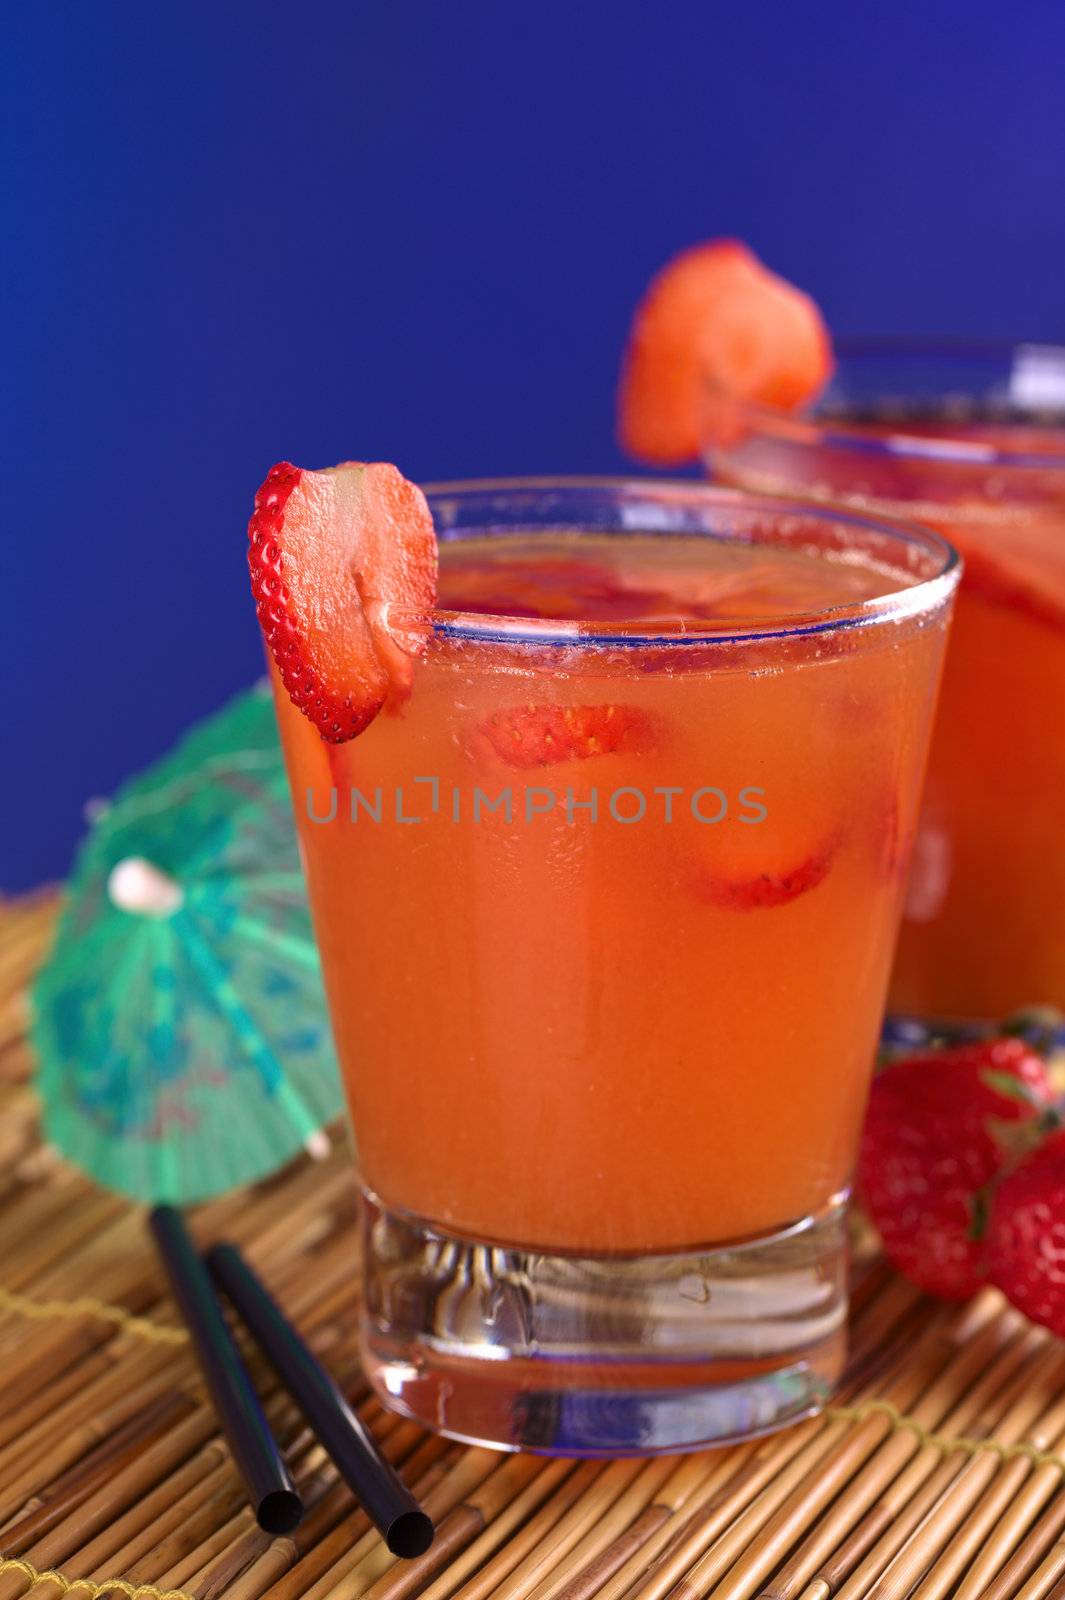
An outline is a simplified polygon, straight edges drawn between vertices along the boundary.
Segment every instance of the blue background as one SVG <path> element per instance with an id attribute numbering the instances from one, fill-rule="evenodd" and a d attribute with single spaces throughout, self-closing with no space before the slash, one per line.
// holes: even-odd
<path id="1" fill-rule="evenodd" d="M 623 465 L 612 440 L 614 372 L 633 305 L 650 275 L 678 246 L 723 232 L 744 236 L 770 264 L 814 292 L 837 331 L 929 331 L 1065 338 L 1065 9 L 1058 0 L 859 6 L 848 0 L 719 5 L 705 0 L 578 0 L 261 4 L 35 3 L 8 10 L 2 68 L 10 125 L 5 216 L 10 228 L 3 611 L 4 705 L 0 885 L 11 889 L 66 870 L 85 802 L 164 750 L 183 726 L 259 673 L 261 661 L 244 568 L 244 532 L 252 491 L 278 456 L 317 466 L 349 456 L 394 459 L 410 477 L 612 469 Z"/>

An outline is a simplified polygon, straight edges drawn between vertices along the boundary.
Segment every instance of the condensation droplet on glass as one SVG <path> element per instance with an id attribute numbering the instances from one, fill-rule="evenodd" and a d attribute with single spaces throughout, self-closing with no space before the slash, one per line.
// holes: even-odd
<path id="1" fill-rule="evenodd" d="M 678 1285 L 678 1292 L 680 1297 L 698 1304 L 707 1304 L 711 1297 L 711 1287 L 706 1278 L 697 1273 L 688 1273 L 681 1278 Z"/>

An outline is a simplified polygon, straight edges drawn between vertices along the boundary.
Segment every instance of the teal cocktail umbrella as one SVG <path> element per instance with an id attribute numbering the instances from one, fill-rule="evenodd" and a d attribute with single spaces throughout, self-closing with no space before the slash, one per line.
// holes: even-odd
<path id="1" fill-rule="evenodd" d="M 65 1155 L 104 1185 L 140 1199 L 187 1204 L 272 1173 L 303 1146 L 319 1153 L 329 1145 L 321 1129 L 340 1113 L 342 1101 L 271 699 L 267 689 L 255 689 L 192 730 L 166 759 L 126 784 L 99 812 L 75 866 L 53 953 L 33 988 L 34 1033 L 46 1135 Z"/>

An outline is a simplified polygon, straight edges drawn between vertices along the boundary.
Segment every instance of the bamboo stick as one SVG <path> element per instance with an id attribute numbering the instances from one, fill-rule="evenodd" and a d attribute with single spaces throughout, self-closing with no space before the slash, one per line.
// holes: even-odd
<path id="1" fill-rule="evenodd" d="M 638 1476 L 644 1465 L 638 1460 L 615 1460 L 607 1463 L 563 1516 L 509 1574 L 499 1590 L 500 1596 L 506 1595 L 508 1600 L 527 1600 L 585 1538 L 594 1525 L 606 1515 Z"/>
<path id="2" fill-rule="evenodd" d="M 972 1564 L 1010 1503 L 1015 1501 L 1026 1481 L 1035 1475 L 1035 1464 L 1023 1455 L 1007 1461 L 995 1470 L 993 1457 L 981 1474 L 988 1480 L 988 1488 L 972 1509 L 916 1592 L 915 1600 L 940 1600 Z M 1024 1443 L 1034 1451 L 1046 1453 L 1057 1449 L 1065 1438 L 1065 1398 L 1060 1398 L 1025 1434 Z M 996 1570 L 1005 1556 L 1001 1540 L 994 1540 L 984 1549 L 984 1569 Z M 1042 1465 L 1047 1498 L 1061 1482 L 1061 1469 L 1055 1465 Z M 1060 1380 L 1065 1381 L 1064 1361 L 1059 1368 Z"/>
<path id="3" fill-rule="evenodd" d="M 659 1457 L 646 1462 L 626 1489 L 598 1518 L 581 1540 L 568 1552 L 566 1566 L 563 1570 L 550 1573 L 532 1590 L 530 1600 L 551 1600 L 567 1587 L 574 1575 L 580 1576 L 588 1567 L 597 1562 L 611 1546 L 654 1502 L 658 1493 L 675 1472 L 675 1459 Z"/>
<path id="4" fill-rule="evenodd" d="M 1065 1530 L 1065 1493 L 1060 1493 L 1043 1514 L 1039 1517 L 1005 1564 L 986 1586 L 986 1600 L 1011 1600 L 1032 1575 Z"/>
<path id="5" fill-rule="evenodd" d="M 4 950 L 25 935 L 26 928 L 33 925 L 35 919 L 55 916 L 61 904 L 61 894 L 57 885 L 47 884 L 17 895 L 0 894 L 0 937 Z"/>
<path id="6" fill-rule="evenodd" d="M 634 1572 L 623 1571 L 605 1587 L 605 1593 L 639 1596 L 641 1600 L 660 1600 L 674 1589 L 717 1538 L 752 1505 L 756 1504 L 780 1471 L 809 1448 L 825 1448 L 822 1423 L 817 1419 L 791 1430 L 789 1435 L 779 1437 L 770 1445 L 747 1447 L 738 1454 L 738 1461 L 733 1471 L 728 1464 L 703 1504 L 674 1531 L 669 1525 L 663 1532 L 671 1534 L 657 1558 Z M 619 1589 L 621 1578 L 628 1576 L 631 1580 L 628 1588 Z M 652 1545 L 661 1536 L 652 1535 Z"/>
<path id="7" fill-rule="evenodd" d="M 112 1370 L 105 1351 L 94 1352 L 56 1377 L 50 1389 L 34 1395 L 17 1410 L 0 1419 L 0 1452 L 12 1440 L 21 1440 L 34 1425 L 43 1421 L 54 1421 L 63 1409 L 73 1404 L 84 1407 L 86 1387 L 92 1388 Z M 4 1463 L 0 1460 L 0 1484 L 7 1476 Z"/>
<path id="8" fill-rule="evenodd" d="M 70 1362 L 115 1337 L 123 1325 L 119 1317 L 142 1317 L 154 1304 L 154 1294 L 144 1282 L 142 1270 L 135 1259 L 100 1260 L 91 1240 L 78 1256 L 77 1269 L 68 1268 L 61 1301 L 76 1304 L 85 1297 L 104 1308 L 104 1313 L 80 1315 L 74 1320 L 59 1319 L 35 1323 L 32 1345 L 23 1349 L 21 1360 L 5 1355 L 5 1390 L 8 1406 L 19 1403 Z M 41 1283 L 40 1299 L 51 1300 L 55 1277 L 50 1273 Z M 7 1337 L 18 1346 L 24 1344 L 22 1324 Z M 170 1341 L 175 1336 L 170 1330 L 161 1337 Z"/>
<path id="9" fill-rule="evenodd" d="M 228 1547 L 230 1531 L 243 1496 L 238 1484 L 230 1483 L 226 1492 L 207 1502 L 187 1522 L 182 1521 L 167 1534 L 143 1560 L 121 1569 L 128 1572 L 131 1581 L 155 1581 L 157 1570 L 172 1567 L 195 1555 L 202 1558 L 201 1567 L 206 1567 Z"/>
<path id="10" fill-rule="evenodd" d="M 946 1454 L 937 1444 L 926 1444 L 898 1479 L 889 1487 L 825 1568 L 834 1588 L 839 1585 L 839 1600 L 861 1600 L 964 1465 L 962 1454 Z M 1046 1343 L 1041 1335 L 1027 1328 L 1018 1340 L 1008 1343 L 969 1392 L 960 1396 L 940 1428 L 948 1436 L 990 1437 L 1000 1415 L 1005 1415 Z"/>
<path id="11" fill-rule="evenodd" d="M 21 1087 L 28 1079 L 31 1069 L 31 1057 L 24 1047 L 26 1034 L 30 1021 L 30 1007 L 22 995 L 9 1000 L 0 1013 L 0 1050 L 3 1054 L 4 1064 L 4 1078 L 7 1083 Z"/>
<path id="12" fill-rule="evenodd" d="M 458 1600 L 484 1600 L 487 1595 L 502 1591 L 503 1582 L 545 1541 L 549 1540 L 557 1528 L 605 1469 L 599 1461 L 583 1461 L 562 1479 L 558 1489 L 524 1526 L 457 1591 Z"/>
<path id="13" fill-rule="evenodd" d="M 599 1600 L 618 1600 L 630 1591 L 651 1583 L 656 1592 L 666 1592 L 713 1536 L 707 1529 L 719 1514 L 723 1501 L 753 1482 L 764 1467 L 763 1442 L 695 1455 L 688 1465 L 696 1481 L 679 1480 L 672 1488 L 668 1484 L 659 1495 L 659 1502 L 671 1513 L 668 1519 L 645 1539 L 639 1550 L 630 1553 L 613 1574 L 608 1575 L 596 1592 Z M 818 1424 L 810 1422 L 790 1431 L 781 1442 L 788 1453 L 797 1452 L 805 1438 L 812 1437 Z"/>
<path id="14" fill-rule="evenodd" d="M 997 1524 L 957 1590 L 958 1600 L 975 1600 L 990 1589 L 992 1581 L 998 1573 L 1005 1570 L 1016 1552 L 1024 1547 L 1026 1531 L 1038 1522 L 1039 1512 L 1061 1487 L 1062 1473 L 1060 1467 L 1044 1466 L 1036 1470 L 1029 1483 L 1013 1496 L 1012 1504 L 1005 1507 Z"/>
<path id="15" fill-rule="evenodd" d="M 204 1413 L 198 1412 L 173 1428 L 138 1459 L 126 1467 L 74 1508 L 70 1517 L 25 1553 L 37 1568 L 57 1566 L 137 1495 L 151 1489 L 176 1465 L 182 1462 L 210 1437 L 215 1427 L 214 1419 Z M 24 1581 L 16 1574 L 0 1577 L 0 1600 L 18 1600 L 25 1587 Z"/>
<path id="16" fill-rule="evenodd" d="M 731 1483 L 725 1482 L 689 1535 L 667 1561 L 661 1561 L 629 1592 L 640 1600 L 660 1600 L 668 1593 L 703 1593 L 726 1571 L 775 1514 L 799 1493 L 826 1497 L 826 1483 L 839 1487 L 884 1437 L 891 1425 L 887 1415 L 873 1413 L 855 1429 L 848 1423 L 819 1419 L 762 1442 Z M 901 1408 L 922 1389 L 940 1354 L 942 1317 L 928 1327 L 921 1345 L 911 1353 L 912 1359 L 898 1371 L 886 1392 L 892 1404 Z"/>
<path id="17" fill-rule="evenodd" d="M 885 1439 L 893 1424 L 885 1414 L 873 1413 L 855 1425 L 830 1421 L 812 1445 L 775 1477 L 773 1483 L 715 1541 L 678 1585 L 677 1591 L 686 1597 L 712 1594 L 734 1600 L 754 1594 L 759 1584 L 788 1553 L 799 1532 L 821 1513 Z M 891 1385 L 888 1403 L 902 1410 L 921 1390 L 934 1369 L 937 1341 L 930 1341 L 931 1348 Z"/>
<path id="18" fill-rule="evenodd" d="M 1042 1600 L 1046 1597 L 1054 1596 L 1056 1600 L 1065 1576 L 1065 1542 L 1059 1541 L 1054 1544 L 1036 1570 L 1018 1592 L 1017 1600 Z"/>
<path id="19" fill-rule="evenodd" d="M 123 1468 L 137 1462 L 147 1449 L 164 1437 L 175 1423 L 189 1415 L 191 1407 L 184 1397 L 165 1394 L 132 1417 L 73 1467 L 49 1483 L 48 1487 L 14 1524 L 4 1529 L 4 1549 L 6 1555 L 23 1555 L 70 1516 L 101 1484 Z"/>
<path id="20" fill-rule="evenodd" d="M 997 1470 L 998 1463 L 994 1455 L 968 1457 L 907 1541 L 880 1575 L 870 1592 L 880 1600 L 910 1594 L 946 1545 L 962 1517 L 968 1512 Z M 998 1420 L 995 1437 L 1005 1446 L 1021 1442 L 1029 1429 L 1043 1413 L 1054 1390 L 1065 1378 L 1065 1351 L 1057 1350 L 1028 1380 L 1007 1413 Z"/>
<path id="21" fill-rule="evenodd" d="M 48 1388 L 36 1392 L 12 1417 L 30 1417 L 25 1428 L 6 1438 L 19 1438 L 19 1450 L 0 1466 L 0 1492 L 6 1500 L 17 1493 L 30 1494 L 43 1479 L 44 1455 L 58 1438 L 60 1460 L 69 1453 L 62 1446 L 77 1443 L 79 1449 L 88 1448 L 119 1422 L 141 1396 L 162 1388 L 168 1378 L 170 1387 L 181 1392 L 193 1392 L 193 1369 L 190 1361 L 187 1366 L 188 1379 L 183 1383 L 181 1370 L 171 1374 L 170 1367 L 177 1365 L 173 1348 L 158 1346 L 130 1350 L 125 1360 L 117 1360 L 114 1347 L 96 1351 L 70 1369 L 76 1375 L 89 1372 L 72 1394 L 65 1394 L 65 1381 L 60 1390 L 60 1403 L 50 1412 L 47 1407 Z M 32 1463 L 29 1469 L 22 1465 L 26 1459 Z"/>
<path id="22" fill-rule="evenodd" d="M 72 1198 L 82 1202 L 94 1199 L 101 1205 L 112 1198 L 98 1194 L 94 1196 L 91 1185 L 72 1168 L 61 1168 L 49 1183 L 32 1190 L 23 1187 L 8 1203 L 5 1213 L 5 1228 L 0 1240 L 0 1269 L 7 1278 L 13 1261 L 17 1261 L 20 1255 L 31 1255 L 42 1250 L 47 1241 L 35 1237 L 39 1230 L 47 1230 L 68 1214 Z"/>
<path id="23" fill-rule="evenodd" d="M 5 1225 L 5 1236 L 11 1240 L 11 1247 L 0 1262 L 0 1272 L 5 1287 L 18 1290 L 31 1281 L 40 1284 L 45 1274 L 57 1266 L 63 1265 L 103 1228 L 122 1214 L 123 1204 L 117 1197 L 89 1190 L 73 1196 L 64 1188 L 53 1194 L 48 1187 L 30 1196 Z M 14 1329 L 10 1320 L 4 1329 L 5 1335 Z"/>
<path id="24" fill-rule="evenodd" d="M 194 1525 L 206 1528 L 225 1522 L 244 1499 L 244 1491 L 221 1442 L 213 1441 L 149 1495 L 130 1506 L 111 1528 L 104 1531 L 110 1536 L 98 1546 L 93 1540 L 80 1553 L 80 1564 L 95 1582 L 116 1571 L 127 1575 L 131 1582 L 148 1582 L 174 1558 L 165 1556 L 172 1539 L 182 1545 L 195 1536 L 191 1531 Z"/>
<path id="25" fill-rule="evenodd" d="M 574 1470 L 575 1463 L 567 1458 L 540 1461 L 540 1469 L 517 1495 L 489 1521 L 481 1534 L 463 1551 L 452 1559 L 445 1570 L 422 1592 L 421 1600 L 446 1600 L 474 1573 L 482 1568 L 519 1527 L 552 1495 L 557 1488 Z"/>
<path id="26" fill-rule="evenodd" d="M 136 1381 L 139 1374 L 131 1370 L 126 1386 L 105 1390 L 109 1403 L 101 1405 L 99 1395 L 88 1396 L 94 1403 L 86 1414 L 78 1408 L 64 1406 L 66 1427 L 59 1427 L 47 1416 L 23 1437 L 26 1456 L 32 1464 L 17 1477 L 5 1480 L 0 1490 L 0 1516 L 7 1517 L 18 1504 L 42 1490 L 45 1485 L 72 1468 L 133 1420 L 140 1412 L 164 1400 L 187 1411 L 195 1404 L 196 1396 L 191 1387 L 165 1382 L 165 1362 L 159 1361 L 143 1381 Z M 46 1440 L 57 1437 L 57 1443 L 47 1447 Z M 16 1468 L 20 1457 L 13 1457 Z"/>
<path id="27" fill-rule="evenodd" d="M 355 1179 L 348 1160 L 334 1155 L 319 1165 L 306 1159 L 287 1170 L 283 1181 L 257 1189 L 253 1207 L 241 1195 L 227 1196 L 193 1214 L 190 1220 L 198 1243 L 208 1244 L 224 1234 L 252 1254 L 257 1265 L 265 1270 L 266 1260 L 296 1250 L 286 1231 L 287 1218 L 294 1218 L 298 1229 L 321 1212 L 338 1209 L 344 1202 L 354 1205 Z"/>
<path id="28" fill-rule="evenodd" d="M 882 1498 L 904 1467 L 922 1452 L 921 1436 L 917 1428 L 894 1428 L 825 1517 L 813 1523 L 803 1541 L 761 1594 L 768 1600 L 792 1600 L 814 1576 L 826 1577 L 828 1563 L 838 1582 L 840 1551 L 847 1545 L 847 1559 L 853 1561 L 858 1551 L 867 1550 L 879 1532 L 893 1521 L 893 1511 L 887 1509 Z M 957 1353 L 910 1410 L 917 1427 L 930 1430 L 939 1426 L 950 1412 L 956 1395 L 989 1369 L 989 1364 L 1016 1335 L 1022 1319 L 1014 1313 L 994 1315 L 985 1301 L 986 1324 L 974 1330 L 971 1318 L 948 1334 Z"/>
<path id="29" fill-rule="evenodd" d="M 0 1099 L 0 1203 L 16 1192 L 18 1185 L 17 1167 L 34 1148 L 38 1137 L 37 1106 L 29 1091 L 5 1091 Z M 0 1041 L 0 1078 L 6 1076 L 2 1041 Z"/>
<path id="30" fill-rule="evenodd" d="M 892 1335 L 910 1319 L 914 1310 L 920 1306 L 922 1298 L 919 1290 L 905 1279 L 891 1276 L 878 1293 L 859 1307 L 851 1323 L 849 1333 L 849 1361 L 856 1367 L 871 1354 L 881 1351 Z"/>
<path id="31" fill-rule="evenodd" d="M 641 1555 L 647 1542 L 668 1523 L 671 1513 L 668 1507 L 652 1502 L 643 1511 L 572 1578 L 563 1583 L 557 1592 L 568 1600 L 586 1600 L 597 1593 L 608 1579 L 615 1575 L 628 1561 Z"/>
<path id="32" fill-rule="evenodd" d="M 226 1593 L 240 1575 L 269 1546 L 270 1536 L 256 1525 L 248 1526 L 242 1517 L 240 1538 L 231 1539 L 211 1564 L 208 1571 L 195 1577 L 189 1586 L 196 1600 L 208 1600 Z"/>
<path id="33" fill-rule="evenodd" d="M 13 918 L 7 905 L 0 908 L 5 931 L 4 942 L 0 949 L 0 991 L 7 993 L 23 990 L 51 946 L 58 907 L 56 903 L 42 900 L 39 904 L 23 907 Z"/>

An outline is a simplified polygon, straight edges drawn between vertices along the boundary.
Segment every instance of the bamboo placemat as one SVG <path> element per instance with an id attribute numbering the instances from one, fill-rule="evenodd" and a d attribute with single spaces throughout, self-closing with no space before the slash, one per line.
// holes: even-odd
<path id="1" fill-rule="evenodd" d="M 243 1600 L 649 1600 L 860 1600 L 1065 1596 L 1065 1347 L 987 1293 L 965 1308 L 937 1307 L 870 1258 L 855 1271 L 851 1369 L 837 1404 L 822 1417 L 755 1444 L 687 1457 L 604 1463 L 507 1456 L 448 1443 L 384 1413 L 362 1386 L 353 1347 L 355 1184 L 343 1150 L 321 1164 L 299 1163 L 274 1181 L 200 1209 L 194 1227 L 203 1242 L 224 1234 L 240 1242 L 350 1394 L 439 1524 L 434 1548 L 416 1562 L 394 1562 L 264 1369 L 254 1368 L 268 1412 L 284 1440 L 310 1513 L 294 1537 L 269 1538 L 253 1524 L 150 1249 L 139 1210 L 93 1186 L 41 1147 L 31 1086 L 25 985 L 49 941 L 56 900 L 43 895 L 0 903 L 0 1600 L 64 1595 Z"/>

